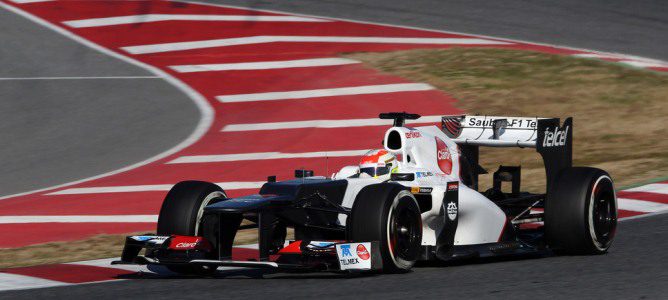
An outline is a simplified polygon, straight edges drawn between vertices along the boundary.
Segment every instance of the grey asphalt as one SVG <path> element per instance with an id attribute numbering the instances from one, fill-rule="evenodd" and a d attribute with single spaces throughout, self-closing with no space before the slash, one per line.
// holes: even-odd
<path id="1" fill-rule="evenodd" d="M 353 277 L 329 273 L 307 274 L 266 274 L 248 271 L 232 273 L 223 273 L 217 278 L 204 279 L 186 278 L 156 279 L 149 276 L 132 276 L 130 280 L 107 283 L 0 293 L 0 298 L 13 299 L 43 298 L 64 299 L 111 299 L 168 297 L 178 299 L 256 299 L 262 297 L 268 299 L 414 299 L 418 298 L 479 299 L 664 299 L 668 293 L 668 238 L 668 218 L 664 215 L 620 223 L 618 237 L 608 254 L 593 256 L 571 256 L 530 258 L 515 260 L 473 261 L 463 264 L 419 267 L 407 274 L 360 276 Z"/>
<path id="2" fill-rule="evenodd" d="M 266 0 L 251 1 L 244 0 L 210 0 L 206 2 L 221 3 L 263 9 L 269 9 L 350 19 L 394 24 L 493 36 L 575 47 L 637 55 L 659 59 L 668 59 L 668 1 L 660 0 L 557 0 L 506 0 L 502 1 L 480 0 L 295 0 L 286 1 Z"/>
<path id="3" fill-rule="evenodd" d="M 194 129 L 199 119 L 199 113 L 193 102 L 181 91 L 159 78 L 133 79 L 22 79 L 2 80 L 9 78 L 64 77 L 154 76 L 145 70 L 91 49 L 13 13 L 0 8 L 0 125 L 0 196 L 52 186 L 108 172 L 149 158 L 174 146 L 186 138 Z"/>
<path id="4" fill-rule="evenodd" d="M 176 278 L 162 279 L 139 277 L 117 282 L 0 293 L 0 298 L 87 298 L 108 299 L 159 297 L 182 298 L 275 298 L 387 298 L 394 299 L 417 298 L 537 298 L 560 299 L 584 298 L 633 299 L 665 299 L 668 289 L 668 214 L 620 223 L 617 240 L 608 254 L 597 256 L 551 257 L 503 261 L 475 261 L 461 265 L 419 267 L 409 274 L 355 277 L 326 274 L 298 275 L 273 274 L 260 277 L 258 272 L 246 272 L 215 279 Z M 391 0 L 356 1 L 349 0 L 233 1 L 226 0 L 225 3 L 262 8 L 457 31 L 631 54 L 668 60 L 668 14 L 666 1 L 636 1 L 604 0 L 521 1 L 517 0 L 499 1 L 466 0 L 456 1 L 413 1 Z"/>

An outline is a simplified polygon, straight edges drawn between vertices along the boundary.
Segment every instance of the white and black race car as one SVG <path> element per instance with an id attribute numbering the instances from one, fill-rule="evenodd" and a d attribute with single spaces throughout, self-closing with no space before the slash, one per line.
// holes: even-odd
<path id="1" fill-rule="evenodd" d="M 371 271 L 395 272 L 409 270 L 420 260 L 450 260 L 466 257 L 487 257 L 542 252 L 597 254 L 606 252 L 613 240 L 617 223 L 617 201 L 612 179 L 604 170 L 585 167 L 572 167 L 572 119 L 568 118 L 561 126 L 559 119 L 479 116 L 444 116 L 441 126 L 407 127 L 404 120 L 420 118 L 415 113 L 382 113 L 380 119 L 394 119 L 394 125 L 385 132 L 383 149 L 399 157 L 398 166 L 386 180 L 361 175 L 358 165 L 345 167 L 330 178 L 315 176 L 310 171 L 296 170 L 296 179 L 277 182 L 272 175 L 257 194 L 236 198 L 228 198 L 222 188 L 212 183 L 197 181 L 186 181 L 176 184 L 166 196 L 160 212 L 156 235 L 128 236 L 119 264 L 158 264 L 180 273 L 208 274 L 223 266 L 271 268 L 286 270 Z M 493 187 L 484 192 L 478 192 L 478 175 L 486 172 L 479 163 L 479 147 L 508 147 L 535 148 L 544 160 L 547 181 L 545 193 L 536 194 L 520 191 L 520 166 L 501 166 L 493 174 Z M 253 260 L 232 260 L 232 249 L 237 230 L 258 228 L 259 256 Z M 287 228 L 294 228 L 294 241 L 286 241 Z M 504 183 L 511 185 L 505 193 L 501 187 Z"/>

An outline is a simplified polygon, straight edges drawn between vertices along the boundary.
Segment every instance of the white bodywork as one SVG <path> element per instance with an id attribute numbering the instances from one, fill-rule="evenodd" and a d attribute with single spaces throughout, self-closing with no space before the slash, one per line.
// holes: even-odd
<path id="1" fill-rule="evenodd" d="M 399 168 L 397 173 L 415 173 L 415 181 L 397 181 L 397 183 L 413 188 L 427 187 L 432 189 L 431 194 L 432 204 L 431 209 L 422 213 L 423 229 L 422 245 L 436 245 L 436 238 L 444 225 L 445 211 L 442 206 L 448 182 L 460 182 L 460 167 L 459 160 L 460 152 L 456 143 L 449 138 L 436 126 L 426 126 L 417 128 L 399 127 L 392 127 L 386 132 L 384 142 L 385 149 L 397 155 L 399 159 Z M 497 242 L 502 234 L 506 220 L 506 215 L 498 206 L 477 191 L 460 184 L 459 189 L 458 225 L 455 235 L 455 245 L 467 245 Z M 345 179 L 349 182 L 342 204 L 343 207 L 351 208 L 359 191 L 367 185 L 382 182 L 379 178 L 347 178 L 357 173 L 356 166 L 347 166 L 332 177 L 336 179 Z M 342 214 L 338 216 L 340 224 L 345 224 L 346 215 Z M 397 142 L 400 137 L 400 147 L 396 148 Z"/>

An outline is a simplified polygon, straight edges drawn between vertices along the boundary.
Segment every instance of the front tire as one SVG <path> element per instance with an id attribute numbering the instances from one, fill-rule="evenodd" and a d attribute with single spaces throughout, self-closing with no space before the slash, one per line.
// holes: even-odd
<path id="1" fill-rule="evenodd" d="M 176 235 L 197 236 L 201 235 L 199 227 L 203 213 L 204 207 L 222 198 L 226 198 L 226 194 L 222 188 L 212 183 L 200 181 L 183 181 L 176 184 L 168 193 L 163 202 L 160 212 L 157 225 L 157 235 Z M 179 265 L 168 265 L 167 268 L 172 271 L 177 273 L 191 275 L 210 275 L 216 272 L 217 267 L 203 266 Z"/>
<path id="2" fill-rule="evenodd" d="M 183 181 L 176 184 L 168 193 L 163 202 L 160 212 L 157 225 L 157 235 L 176 235 L 197 236 L 199 233 L 199 222 L 202 216 L 204 207 L 212 203 L 213 199 L 226 198 L 226 195 L 222 188 L 212 183 L 200 181 Z"/>
<path id="3" fill-rule="evenodd" d="M 553 190 L 549 192 L 545 206 L 545 232 L 548 244 L 554 250 L 567 254 L 601 254 L 606 252 L 612 244 L 617 226 L 617 201 L 613 182 L 608 173 L 600 169 L 584 167 L 575 167 L 562 171 Z"/>
<path id="4" fill-rule="evenodd" d="M 384 272 L 402 272 L 410 270 L 416 262 L 420 252 L 422 236 L 422 225 L 420 211 L 415 197 L 402 186 L 395 184 L 378 184 L 365 187 L 357 196 L 347 223 L 348 239 L 354 242 L 362 242 L 379 241 Z"/>

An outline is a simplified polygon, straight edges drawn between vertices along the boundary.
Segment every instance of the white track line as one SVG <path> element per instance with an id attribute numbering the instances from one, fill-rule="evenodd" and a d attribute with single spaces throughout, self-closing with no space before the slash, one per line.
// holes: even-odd
<path id="1" fill-rule="evenodd" d="M 61 286 L 68 285 L 72 284 L 63 282 L 44 279 L 36 277 L 12 274 L 8 273 L 0 272 L 0 291 L 15 290 L 28 289 Z"/>
<path id="2" fill-rule="evenodd" d="M 587 58 L 609 59 L 626 60 L 635 61 L 650 62 L 662 64 L 666 64 L 666 62 L 654 59 L 642 57 L 631 55 L 611 53 L 593 52 L 595 53 L 585 53 L 573 54 L 572 56 Z"/>
<path id="3" fill-rule="evenodd" d="M 391 124 L 391 120 L 386 120 L 375 118 L 369 119 L 357 119 L 335 120 L 313 120 L 305 121 L 283 122 L 265 123 L 243 124 L 233 124 L 227 125 L 220 131 L 227 132 L 247 131 L 262 130 L 295 129 L 300 128 L 335 128 L 354 127 L 377 126 L 386 126 Z M 441 121 L 442 116 L 436 115 L 438 116 L 424 116 L 417 120 L 407 120 L 406 124 L 427 123 L 433 123 Z"/>
<path id="4" fill-rule="evenodd" d="M 423 91 L 435 89 L 431 85 L 420 83 L 402 83 L 400 84 L 395 84 L 373 85 L 349 87 L 322 89 L 290 91 L 243 94 L 227 95 L 216 96 L 217 100 L 224 103 L 262 101 L 267 101 L 293 99 L 300 99 L 320 97 L 373 94 L 401 92 Z"/>
<path id="5" fill-rule="evenodd" d="M 19 275 L 0 272 L 0 291 L 28 289 L 73 285 L 72 283 L 50 280 L 26 275 Z M 169 270 L 163 266 L 153 265 L 149 266 L 143 265 L 111 265 L 112 261 L 120 260 L 120 258 L 106 258 L 93 260 L 64 263 L 61 265 L 79 265 L 121 270 L 124 271 L 134 272 L 151 273 L 161 277 L 179 275 Z M 243 245 L 235 246 L 235 248 L 240 248 L 257 249 L 257 244 L 253 245 Z M 218 267 L 219 271 L 233 270 L 242 269 L 237 267 Z M 103 282 L 119 281 L 124 279 L 111 279 L 109 280 L 103 280 Z M 94 283 L 92 282 L 83 282 L 77 284 Z"/>
<path id="6" fill-rule="evenodd" d="M 234 154 L 212 155 L 183 156 L 166 163 L 168 164 L 191 163 L 229 162 L 234 161 L 262 160 L 277 159 L 304 158 L 329 157 L 341 157 L 360 156 L 365 154 L 368 150 L 328 151 L 315 152 L 295 153 L 269 152 L 256 153 Z"/>
<path id="7" fill-rule="evenodd" d="M 249 22 L 330 22 L 329 20 L 294 16 L 279 16 L 257 15 L 201 15 L 179 14 L 143 14 L 141 15 L 134 15 L 110 17 L 97 18 L 77 20 L 64 21 L 63 24 L 75 28 L 83 28 L 130 24 L 144 23 L 166 21 L 226 21 Z"/>
<path id="8" fill-rule="evenodd" d="M 0 216 L 0 224 L 10 224 L 33 223 L 153 223 L 157 222 L 158 216 L 156 215 L 63 215 L 53 216 L 49 215 L 47 216 Z"/>
<path id="9" fill-rule="evenodd" d="M 12 2 L 20 4 L 34 3 L 43 2 L 48 2 L 53 1 L 55 0 L 9 0 Z"/>
<path id="10" fill-rule="evenodd" d="M 173 186 L 173 184 L 162 184 L 158 185 L 142 185 L 120 186 L 97 187 L 73 188 L 61 190 L 45 194 L 46 195 L 59 195 L 82 194 L 114 193 L 135 192 L 165 191 L 170 190 Z M 215 183 L 226 190 L 243 189 L 252 189 L 259 188 L 266 182 L 221 182 L 223 183 Z"/>
<path id="11" fill-rule="evenodd" d="M 267 43 L 278 42 L 297 42 L 306 43 L 310 42 L 333 43 L 374 43 L 397 44 L 423 44 L 446 45 L 505 45 L 510 43 L 506 42 L 476 38 L 418 38 L 396 37 L 368 37 L 326 36 L 251 36 L 246 37 L 196 41 L 154 44 L 120 47 L 125 51 L 131 54 L 144 54 L 186 50 L 207 48 Z"/>
<path id="12" fill-rule="evenodd" d="M 623 191 L 632 192 L 646 192 L 664 194 L 668 194 L 668 184 L 662 183 L 653 183 L 655 184 L 650 184 L 625 190 Z"/>
<path id="13" fill-rule="evenodd" d="M 208 130 L 213 122 L 214 117 L 214 113 L 213 109 L 209 103 L 203 96 L 186 84 L 158 68 L 138 61 L 110 50 L 72 33 L 41 18 L 3 2 L 0 2 L 0 7 L 12 12 L 38 24 L 54 31 L 83 45 L 100 52 L 133 65 L 140 67 L 161 78 L 178 89 L 190 98 L 197 107 L 200 112 L 200 118 L 192 133 L 185 139 L 177 145 L 143 161 L 109 172 L 63 184 L 45 188 L 0 197 L 0 200 L 51 190 L 113 175 L 137 168 L 148 164 L 178 152 L 198 141 Z"/>
<path id="14" fill-rule="evenodd" d="M 589 58 L 608 59 L 623 59 L 627 57 L 623 55 L 610 54 L 600 53 L 580 53 L 578 54 L 573 54 L 572 56 L 584 58 Z"/>
<path id="15" fill-rule="evenodd" d="M 668 210 L 668 205 L 662 203 L 630 199 L 618 198 L 618 209 L 632 211 L 648 213 L 657 212 L 661 211 Z"/>
<path id="16" fill-rule="evenodd" d="M 355 60 L 342 58 L 317 58 L 315 59 L 287 60 L 281 61 L 246 62 L 242 63 L 211 64 L 189 65 L 182 65 L 168 66 L 173 70 L 180 73 L 202 72 L 213 71 L 250 70 L 258 70 L 275 69 L 294 68 L 309 67 L 330 66 L 343 65 L 361 63 Z"/>
<path id="17" fill-rule="evenodd" d="M 122 270 L 134 272 L 151 272 L 155 270 L 150 270 L 144 265 L 113 265 L 110 263 L 121 259 L 117 257 L 114 258 L 110 258 L 82 261 L 66 263 L 64 264 L 92 266 L 96 267 L 109 268 Z M 164 268 L 167 273 L 175 274 L 168 271 Z"/>
<path id="18" fill-rule="evenodd" d="M 87 80 L 110 79 L 162 79 L 161 77 L 155 76 L 92 76 L 90 77 L 12 77 L 0 78 L 0 81 L 29 80 Z"/>
<path id="19" fill-rule="evenodd" d="M 640 61 L 630 60 L 620 60 L 622 61 L 618 61 L 618 63 L 626 64 L 634 67 L 643 68 L 650 68 L 654 67 L 659 68 L 668 68 L 668 64 L 665 64 L 653 62 Z"/>
<path id="20" fill-rule="evenodd" d="M 631 66 L 641 68 L 649 68 L 653 67 L 662 68 L 668 68 L 668 63 L 657 60 L 645 58 L 629 55 L 613 54 L 595 53 L 582 53 L 572 55 L 572 56 L 584 58 L 592 58 L 606 60 L 606 59 L 613 60 L 617 63 L 625 64 Z"/>

